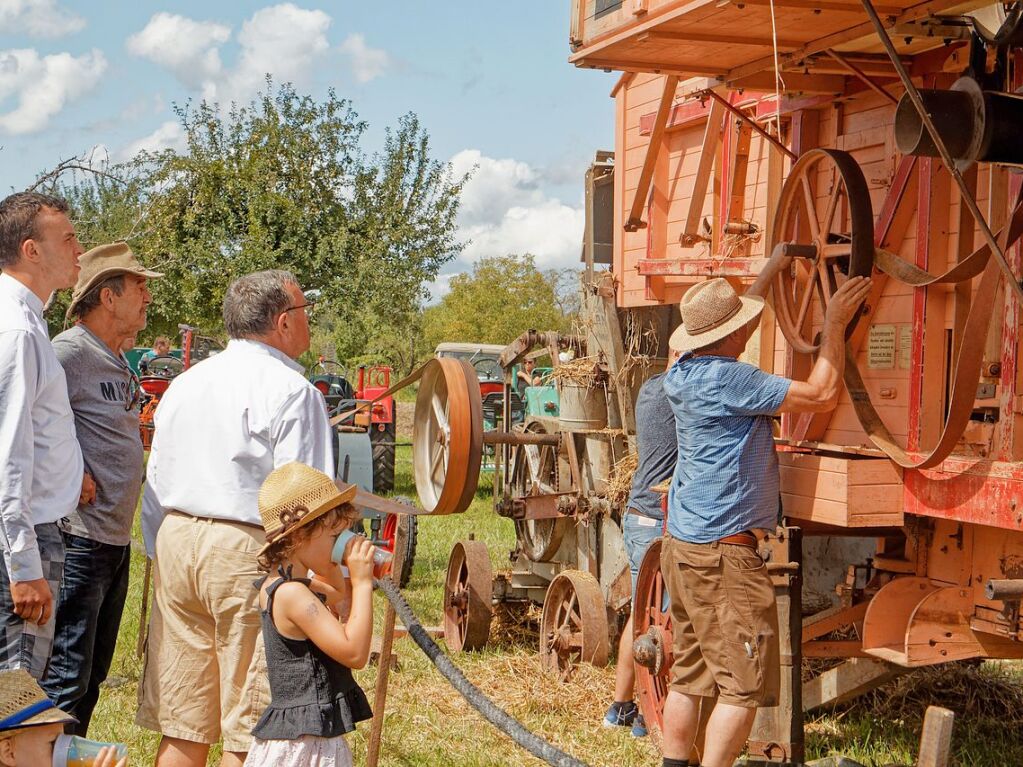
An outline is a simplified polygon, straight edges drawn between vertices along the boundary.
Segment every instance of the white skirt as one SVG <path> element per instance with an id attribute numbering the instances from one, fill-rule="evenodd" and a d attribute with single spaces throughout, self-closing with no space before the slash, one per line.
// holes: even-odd
<path id="1" fill-rule="evenodd" d="M 307 735 L 295 740 L 263 740 L 254 738 L 243 767 L 353 767 L 352 754 L 343 736 L 328 738 Z"/>

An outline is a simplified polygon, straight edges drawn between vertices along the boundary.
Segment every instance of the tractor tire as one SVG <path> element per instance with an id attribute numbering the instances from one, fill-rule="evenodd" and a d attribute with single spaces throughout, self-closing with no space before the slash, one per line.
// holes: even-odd
<path id="1" fill-rule="evenodd" d="M 375 424 L 371 426 L 370 433 L 373 455 L 373 491 L 377 494 L 385 494 L 393 492 L 395 473 L 395 424 L 392 420 L 382 431 Z"/>
<path id="2" fill-rule="evenodd" d="M 397 557 L 400 549 L 401 556 L 401 566 L 399 570 L 392 573 L 392 580 L 401 588 L 406 588 L 412 572 L 418 541 L 418 515 L 408 514 L 391 517 L 396 520 L 393 537 L 393 551 Z M 410 499 L 397 495 L 393 500 L 414 507 L 415 505 Z M 383 531 L 386 538 L 391 531 L 391 526 L 385 524 Z"/>

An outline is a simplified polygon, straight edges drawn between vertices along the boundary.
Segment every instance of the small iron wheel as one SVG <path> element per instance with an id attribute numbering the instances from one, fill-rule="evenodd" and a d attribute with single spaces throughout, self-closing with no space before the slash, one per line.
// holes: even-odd
<path id="1" fill-rule="evenodd" d="M 668 691 L 672 661 L 672 624 L 665 586 L 660 567 L 661 541 L 656 539 L 648 549 L 641 563 L 637 579 L 635 599 L 633 603 L 633 628 L 636 681 L 639 706 L 655 743 L 659 744 L 663 725 L 663 707 Z"/>
<path id="2" fill-rule="evenodd" d="M 455 543 L 450 555 L 444 589 L 444 636 L 446 644 L 452 652 L 481 650 L 486 645 L 489 635 L 492 612 L 493 575 L 489 554 L 484 542 L 468 540 Z"/>
<path id="3" fill-rule="evenodd" d="M 417 493 L 424 509 L 431 514 L 461 513 L 469 506 L 475 494 L 482 455 L 482 406 L 478 380 L 472 367 L 463 361 L 449 358 L 431 360 L 420 381 L 414 416 L 413 443 L 413 461 Z"/>
<path id="4" fill-rule="evenodd" d="M 540 633 L 540 653 L 544 667 L 557 673 L 563 681 L 568 681 L 579 663 L 588 663 L 600 667 L 607 665 L 609 650 L 608 622 L 604 598 L 598 581 L 591 574 L 570 569 L 561 573 L 552 580 L 546 594 L 542 611 Z"/>
<path id="5" fill-rule="evenodd" d="M 773 281 L 773 303 L 779 326 L 793 350 L 805 354 L 813 354 L 820 348 L 816 334 L 830 298 L 846 278 L 871 275 L 874 257 L 873 214 L 869 192 L 861 169 L 849 153 L 830 149 L 813 149 L 803 154 L 793 166 L 782 188 L 768 249 L 771 255 L 780 244 L 793 259 L 788 268 L 780 268 Z M 847 327 L 847 338 L 856 326 L 856 318 Z"/>
<path id="6" fill-rule="evenodd" d="M 559 492 L 565 481 L 565 471 L 558 464 L 563 462 L 560 447 L 544 445 L 523 445 L 516 448 L 513 461 L 512 490 L 513 497 L 522 498 L 529 496 L 553 494 Z M 553 559 L 560 546 L 570 520 L 563 518 L 552 519 L 524 520 L 515 522 L 516 537 L 525 556 L 533 562 L 547 562 Z M 531 433 L 549 433 L 540 421 L 533 421 L 526 425 L 525 431 Z"/>

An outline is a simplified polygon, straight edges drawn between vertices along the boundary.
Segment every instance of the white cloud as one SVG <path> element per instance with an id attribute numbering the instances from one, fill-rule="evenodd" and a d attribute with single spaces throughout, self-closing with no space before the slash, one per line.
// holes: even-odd
<path id="1" fill-rule="evenodd" d="M 8 111 L 0 113 L 0 129 L 14 135 L 37 132 L 45 128 L 51 119 L 61 112 L 68 102 L 81 98 L 96 86 L 108 66 L 102 51 L 94 49 L 89 53 L 76 57 L 66 52 L 42 57 L 35 49 L 14 49 L 0 52 L 0 109 L 8 99 L 17 99 L 17 105 Z"/>
<path id="2" fill-rule="evenodd" d="M 480 257 L 532 254 L 540 269 L 578 267 L 584 221 L 583 206 L 572 207 L 544 191 L 551 183 L 545 170 L 514 159 L 498 159 L 487 157 L 477 150 L 463 150 L 450 160 L 456 176 L 476 168 L 472 177 L 463 190 L 458 222 L 458 238 L 471 241 L 458 258 L 431 286 L 432 299 L 436 300 L 446 293 L 451 275 L 468 270 Z"/>
<path id="3" fill-rule="evenodd" d="M 31 37 L 53 39 L 80 31 L 85 25 L 85 20 L 73 12 L 57 5 L 56 0 L 0 0 L 0 29 L 15 30 Z"/>
<path id="4" fill-rule="evenodd" d="M 382 75 L 392 64 L 390 56 L 385 50 L 368 47 L 362 34 L 351 34 L 341 43 L 340 50 L 350 57 L 353 71 L 356 81 L 362 85 Z"/>
<path id="5" fill-rule="evenodd" d="M 116 153 L 115 159 L 119 162 L 130 160 L 141 151 L 158 152 L 167 149 L 172 149 L 178 152 L 183 152 L 186 145 L 184 131 L 179 121 L 166 121 L 150 134 L 132 142 Z"/>
<path id="6" fill-rule="evenodd" d="M 130 53 L 150 60 L 167 69 L 189 88 L 200 88 L 204 82 L 220 75 L 222 67 L 218 47 L 230 38 L 230 27 L 213 22 L 198 22 L 180 15 L 162 12 L 154 15 L 143 29 L 128 39 L 126 46 Z"/>

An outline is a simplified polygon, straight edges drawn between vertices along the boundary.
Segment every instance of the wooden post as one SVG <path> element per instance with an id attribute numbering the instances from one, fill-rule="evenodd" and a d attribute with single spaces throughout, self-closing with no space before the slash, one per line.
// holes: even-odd
<path id="1" fill-rule="evenodd" d="M 951 739 L 954 720 L 954 713 L 947 709 L 931 705 L 926 711 L 916 767 L 948 767 L 950 758 Z"/>
<path id="2" fill-rule="evenodd" d="M 697 171 L 693 182 L 688 213 L 680 240 L 683 247 L 690 247 L 707 239 L 701 230 L 701 225 L 708 186 L 721 135 L 724 116 L 724 107 L 716 100 L 712 100 L 706 124 Z"/>
<path id="3" fill-rule="evenodd" d="M 645 225 L 641 215 L 646 202 L 653 176 L 656 163 L 675 96 L 679 79 L 678 75 L 668 75 L 665 79 L 665 83 L 638 183 L 628 217 L 624 227 L 626 231 L 635 231 Z"/>

